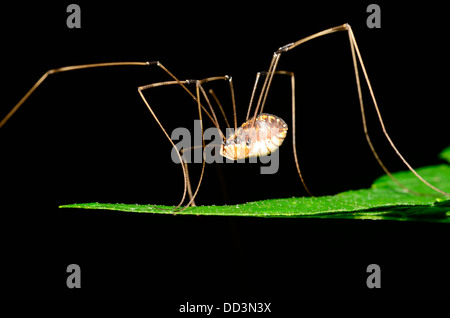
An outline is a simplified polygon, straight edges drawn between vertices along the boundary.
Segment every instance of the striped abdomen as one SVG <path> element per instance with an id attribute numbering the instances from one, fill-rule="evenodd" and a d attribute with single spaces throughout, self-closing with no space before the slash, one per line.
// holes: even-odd
<path id="1" fill-rule="evenodd" d="M 226 142 L 220 147 L 220 154 L 225 157 L 234 160 L 269 155 L 279 147 L 283 142 L 287 134 L 288 126 L 282 119 L 274 115 L 263 113 L 256 117 L 254 124 L 252 126 L 252 118 L 241 125 L 233 135 L 227 138 Z"/>

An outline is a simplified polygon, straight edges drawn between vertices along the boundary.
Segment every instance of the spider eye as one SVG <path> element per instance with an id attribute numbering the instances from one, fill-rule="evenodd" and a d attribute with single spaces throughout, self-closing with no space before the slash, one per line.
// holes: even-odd
<path id="1" fill-rule="evenodd" d="M 235 143 L 238 144 L 240 143 L 240 138 L 238 137 L 237 136 L 234 140 Z"/>
<path id="2" fill-rule="evenodd" d="M 250 147 L 251 141 L 249 138 L 246 142 L 246 146 L 248 147 L 249 145 Z"/>

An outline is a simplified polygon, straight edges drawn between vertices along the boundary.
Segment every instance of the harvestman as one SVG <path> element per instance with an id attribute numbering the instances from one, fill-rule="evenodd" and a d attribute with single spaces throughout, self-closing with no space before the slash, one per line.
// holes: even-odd
<path id="1" fill-rule="evenodd" d="M 411 172 L 428 187 L 446 196 L 450 195 L 430 184 L 415 171 L 397 149 L 387 132 L 353 32 L 349 24 L 345 24 L 327 29 L 281 47 L 274 53 L 267 72 L 258 72 L 256 78 L 247 112 L 246 121 L 239 128 L 237 125 L 236 108 L 232 78 L 228 76 L 221 76 L 211 77 L 200 80 L 180 80 L 163 65 L 159 61 L 147 62 L 122 62 L 87 64 L 63 67 L 47 71 L 31 88 L 5 117 L 0 123 L 0 129 L 48 76 L 57 73 L 81 69 L 114 66 L 158 66 L 174 80 L 155 83 L 138 87 L 138 92 L 150 112 L 173 147 L 177 148 L 145 97 L 143 91 L 155 87 L 169 85 L 179 85 L 196 101 L 202 134 L 202 147 L 205 148 L 205 142 L 203 136 L 203 127 L 202 110 L 217 128 L 223 140 L 220 150 L 221 155 L 234 160 L 267 155 L 274 151 L 282 144 L 287 132 L 287 124 L 280 118 L 274 115 L 262 113 L 274 75 L 283 75 L 291 77 L 292 119 L 292 139 L 293 151 L 296 168 L 303 186 L 310 196 L 311 194 L 302 176 L 299 166 L 296 148 L 295 103 L 295 76 L 293 72 L 276 71 L 281 55 L 310 40 L 329 34 L 341 31 L 347 31 L 349 38 L 364 132 L 368 144 L 377 161 L 386 174 L 400 186 L 406 190 L 412 192 L 399 182 L 389 171 L 383 163 L 375 150 L 368 133 L 358 68 L 358 61 L 367 85 L 383 132 L 394 151 Z M 220 129 L 217 117 L 208 96 L 203 87 L 204 83 L 222 80 L 228 81 L 230 88 L 234 122 L 234 134 L 226 138 Z M 183 152 L 176 151 L 181 164 L 184 180 L 183 196 L 179 204 L 175 207 L 174 211 L 180 211 L 192 205 L 200 187 L 204 172 L 205 161 L 202 157 L 202 171 L 194 194 L 192 191 L 186 162 L 182 158 Z M 252 116 L 251 111 L 259 81 L 261 77 L 265 78 Z M 229 127 L 224 111 L 214 92 L 210 90 L 209 92 L 214 99 Z M 277 133 L 273 135 L 265 133 L 264 138 L 260 138 L 259 130 L 273 130 Z M 183 208 L 179 210 L 186 198 L 186 193 L 189 193 L 190 200 Z M 195 84 L 195 94 L 186 87 L 191 84 Z M 203 97 L 208 109 L 201 102 Z"/>

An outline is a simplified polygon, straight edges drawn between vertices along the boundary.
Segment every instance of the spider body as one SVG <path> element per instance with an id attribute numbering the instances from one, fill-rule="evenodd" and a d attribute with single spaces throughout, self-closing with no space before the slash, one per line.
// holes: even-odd
<path id="1" fill-rule="evenodd" d="M 281 146 L 287 134 L 288 126 L 280 117 L 271 114 L 263 113 L 256 117 L 254 121 L 251 119 L 245 122 L 236 130 L 235 134 L 231 135 L 220 147 L 220 154 L 225 157 L 233 160 L 249 158 L 269 155 Z"/>

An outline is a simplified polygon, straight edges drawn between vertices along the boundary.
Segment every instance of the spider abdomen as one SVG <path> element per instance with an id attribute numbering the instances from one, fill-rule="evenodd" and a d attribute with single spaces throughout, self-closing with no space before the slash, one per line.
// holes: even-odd
<path id="1" fill-rule="evenodd" d="M 257 116 L 255 120 L 251 119 L 245 122 L 238 128 L 234 134 L 227 138 L 226 142 L 220 147 L 220 154 L 225 157 L 233 160 L 249 158 L 269 155 L 281 146 L 287 134 L 288 127 L 284 120 L 275 115 L 264 113 Z"/>

